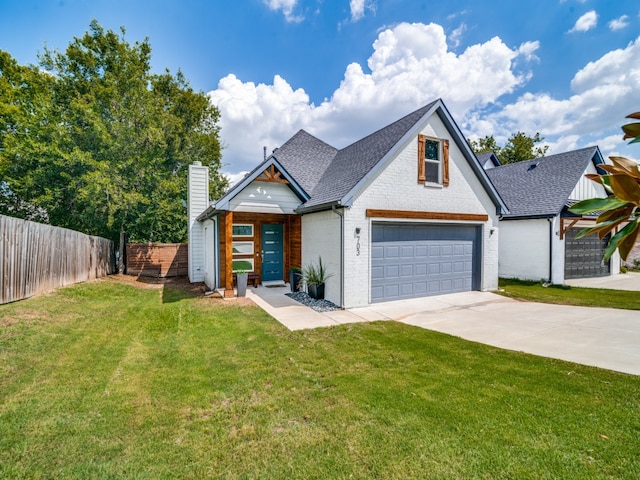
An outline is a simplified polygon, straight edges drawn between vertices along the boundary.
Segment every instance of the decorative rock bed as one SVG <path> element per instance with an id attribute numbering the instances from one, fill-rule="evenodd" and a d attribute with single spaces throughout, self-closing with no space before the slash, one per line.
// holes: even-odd
<path id="1" fill-rule="evenodd" d="M 327 300 L 319 300 L 311 298 L 306 292 L 295 292 L 285 294 L 298 302 L 313 309 L 314 310 L 320 312 L 328 312 L 337 310 L 341 309 L 337 305 Z"/>

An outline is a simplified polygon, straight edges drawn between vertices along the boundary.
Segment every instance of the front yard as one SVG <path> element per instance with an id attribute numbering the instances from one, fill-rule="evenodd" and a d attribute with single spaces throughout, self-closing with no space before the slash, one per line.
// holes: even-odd
<path id="1" fill-rule="evenodd" d="M 505 478 L 640 478 L 640 378 L 485 346 L 393 322 L 380 322 L 290 333 L 260 309 L 245 302 L 196 297 L 179 288 L 138 288 L 110 278 L 63 289 L 48 295 L 0 307 L 0 478 L 302 478 Z"/>
<path id="2" fill-rule="evenodd" d="M 500 278 L 499 285 L 503 292 L 496 292 L 509 297 L 536 302 L 593 307 L 616 308 L 630 310 L 640 310 L 640 293 L 636 291 L 614 290 L 598 288 L 586 288 L 557 285 L 544 286 L 542 282 L 514 279 Z"/>

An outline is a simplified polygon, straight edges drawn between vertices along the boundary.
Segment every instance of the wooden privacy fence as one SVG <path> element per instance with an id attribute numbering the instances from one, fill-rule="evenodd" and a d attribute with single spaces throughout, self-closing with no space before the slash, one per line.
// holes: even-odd
<path id="1" fill-rule="evenodd" d="M 169 244 L 146 244 L 132 243 L 126 245 L 126 270 L 127 274 L 153 277 L 163 277 L 184 276 L 188 274 L 188 244 L 177 243 Z"/>
<path id="2" fill-rule="evenodd" d="M 112 241 L 99 237 L 86 235 L 76 231 L 0 215 L 0 304 L 19 300 L 60 287 L 101 277 L 115 272 L 114 245 Z"/>

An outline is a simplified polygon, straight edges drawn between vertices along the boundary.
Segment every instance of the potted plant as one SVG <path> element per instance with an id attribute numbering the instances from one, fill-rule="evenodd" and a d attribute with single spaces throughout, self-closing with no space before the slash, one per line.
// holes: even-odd
<path id="1" fill-rule="evenodd" d="M 323 263 L 321 257 L 319 257 L 318 265 L 310 264 L 305 267 L 302 274 L 304 282 L 307 286 L 308 293 L 311 298 L 318 299 L 324 299 L 325 289 L 325 281 L 333 275 L 328 273 L 326 267 Z"/>
<path id="2" fill-rule="evenodd" d="M 239 268 L 236 272 L 237 286 L 237 297 L 246 297 L 246 292 L 248 276 L 248 271 L 240 269 Z"/>
<path id="3" fill-rule="evenodd" d="M 300 291 L 303 277 L 301 267 L 294 266 L 289 270 L 290 287 L 292 292 L 296 292 Z"/>

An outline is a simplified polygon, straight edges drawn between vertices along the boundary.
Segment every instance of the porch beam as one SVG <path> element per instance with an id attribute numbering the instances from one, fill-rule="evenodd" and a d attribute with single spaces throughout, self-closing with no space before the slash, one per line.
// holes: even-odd
<path id="1" fill-rule="evenodd" d="M 228 211 L 225 215 L 225 266 L 224 264 L 225 272 L 225 286 L 224 297 L 227 298 L 234 297 L 232 268 L 233 256 L 233 211 Z"/>
<path id="2" fill-rule="evenodd" d="M 416 211 L 388 210 L 371 209 L 366 209 L 366 217 L 380 218 L 403 219 L 441 220 L 467 221 L 484 222 L 488 221 L 488 215 L 482 214 L 472 214 L 458 213 L 438 212 Z"/>

